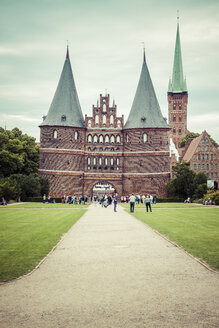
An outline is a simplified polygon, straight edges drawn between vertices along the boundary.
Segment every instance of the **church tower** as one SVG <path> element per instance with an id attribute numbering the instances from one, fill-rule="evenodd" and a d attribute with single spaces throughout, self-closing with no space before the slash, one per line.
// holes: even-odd
<path id="1" fill-rule="evenodd" d="M 177 149 L 179 150 L 179 144 L 184 137 L 188 133 L 187 126 L 187 113 L 188 93 L 187 89 L 186 80 L 183 75 L 183 70 L 181 48 L 180 41 L 179 24 L 179 20 L 177 23 L 177 30 L 175 47 L 174 60 L 172 75 L 172 79 L 169 80 L 168 93 L 168 106 L 169 120 L 169 124 L 171 128 L 170 137 L 173 141 Z"/>
<path id="2" fill-rule="evenodd" d="M 49 179 L 50 183 L 50 192 L 53 197 L 71 194 L 73 190 L 78 194 L 83 194 L 84 182 L 83 172 L 84 164 L 85 130 L 85 124 L 72 72 L 69 54 L 69 50 L 67 47 L 67 53 L 60 79 L 53 99 L 47 115 L 40 125 L 40 167 L 39 172 L 41 176 Z"/>

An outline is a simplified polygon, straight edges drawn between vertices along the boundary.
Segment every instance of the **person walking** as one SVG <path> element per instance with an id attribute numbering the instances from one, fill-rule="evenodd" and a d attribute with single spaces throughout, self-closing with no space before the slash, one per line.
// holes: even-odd
<path id="1" fill-rule="evenodd" d="M 118 199 L 118 194 L 116 193 L 113 198 L 114 206 L 114 212 L 118 211 L 117 210 L 116 211 Z"/>
<path id="2" fill-rule="evenodd" d="M 134 208 L 136 199 L 133 193 L 132 194 L 129 199 L 130 201 L 130 211 L 131 213 L 134 212 Z"/>
<path id="3" fill-rule="evenodd" d="M 146 210 L 148 213 L 148 207 L 150 210 L 150 212 L 152 212 L 151 205 L 151 199 L 149 194 L 148 193 L 145 199 L 146 206 Z"/>

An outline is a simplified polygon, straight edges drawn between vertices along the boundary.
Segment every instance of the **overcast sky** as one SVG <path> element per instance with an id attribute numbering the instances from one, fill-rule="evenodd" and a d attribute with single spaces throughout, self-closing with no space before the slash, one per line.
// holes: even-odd
<path id="1" fill-rule="evenodd" d="M 163 116 L 168 117 L 167 90 L 169 77 L 172 73 L 177 21 L 177 12 L 179 8 L 180 24 L 180 32 L 184 75 L 186 76 L 189 96 L 188 101 L 188 130 L 195 132 L 206 130 L 219 143 L 219 0 L 152 0 L 32 0 L 0 0 L 0 125 L 9 129 L 17 126 L 25 133 L 35 137 L 38 142 L 40 133 L 38 126 L 42 120 L 42 116 L 47 114 L 59 80 L 66 54 L 66 40 L 69 40 L 70 58 L 74 77 L 83 113 L 91 116 L 92 105 L 96 103 L 100 93 L 105 93 L 105 89 L 116 102 L 119 116 L 124 114 L 126 120 L 132 104 L 140 75 L 142 63 L 142 46 L 141 42 L 145 42 L 147 63 Z"/>

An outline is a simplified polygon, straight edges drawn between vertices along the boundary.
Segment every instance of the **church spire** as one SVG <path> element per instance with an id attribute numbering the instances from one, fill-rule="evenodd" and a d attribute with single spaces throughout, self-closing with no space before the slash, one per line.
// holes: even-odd
<path id="1" fill-rule="evenodd" d="M 168 92 L 178 93 L 187 92 L 186 82 L 183 75 L 182 55 L 181 52 L 180 36 L 179 29 L 179 15 L 177 18 L 177 28 L 176 39 L 174 57 L 174 61 L 172 75 L 172 81 L 169 82 Z"/>
<path id="2" fill-rule="evenodd" d="M 84 128 L 85 124 L 82 112 L 80 105 L 72 71 L 71 66 L 69 55 L 69 48 L 67 45 L 67 51 L 63 69 L 60 78 L 56 91 L 47 116 L 40 126 L 63 126 Z"/>
<path id="3" fill-rule="evenodd" d="M 145 49 L 143 55 L 143 63 L 140 77 L 135 96 L 127 121 L 123 129 L 144 128 L 169 128 L 166 121 L 162 115 L 160 108 L 154 89 L 148 69 L 145 56 Z"/>

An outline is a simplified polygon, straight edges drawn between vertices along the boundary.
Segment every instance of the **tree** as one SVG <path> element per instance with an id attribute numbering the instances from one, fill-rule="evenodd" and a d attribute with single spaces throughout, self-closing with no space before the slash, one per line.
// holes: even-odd
<path id="1" fill-rule="evenodd" d="M 199 172 L 197 175 L 193 170 L 191 170 L 188 165 L 189 164 L 184 161 L 181 163 L 177 163 L 173 169 L 175 173 L 176 178 L 172 179 L 166 186 L 166 189 L 168 193 L 168 196 L 175 196 L 186 199 L 186 198 L 190 197 L 191 198 L 201 198 L 205 193 L 207 189 L 207 177 L 203 172 Z"/>
<path id="2" fill-rule="evenodd" d="M 21 173 L 24 174 L 37 173 L 39 164 L 39 147 L 36 145 L 35 138 L 31 137 L 26 134 L 22 134 L 22 132 L 17 127 L 12 130 L 5 130 L 2 128 L 0 128 L 0 178 L 8 177 L 13 174 Z"/>
<path id="3" fill-rule="evenodd" d="M 180 148 L 184 147 L 188 141 L 189 139 L 193 139 L 201 135 L 199 133 L 189 132 L 182 140 L 179 145 Z"/>
<path id="4" fill-rule="evenodd" d="M 19 185 L 10 177 L 9 178 L 1 179 L 0 182 L 0 199 L 2 199 L 4 197 L 7 201 L 13 199 L 15 200 L 16 199 L 19 197 L 21 190 Z"/>

